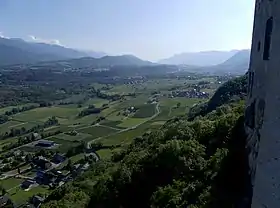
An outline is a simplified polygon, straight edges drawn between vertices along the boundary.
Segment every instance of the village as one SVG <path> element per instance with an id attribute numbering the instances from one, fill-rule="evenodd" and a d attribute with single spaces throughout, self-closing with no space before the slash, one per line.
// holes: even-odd
<path id="1" fill-rule="evenodd" d="M 98 154 L 95 152 L 95 148 L 90 145 L 82 143 L 73 150 L 74 154 L 83 153 L 83 158 L 73 163 L 69 157 L 71 154 L 62 154 L 50 150 L 54 149 L 59 145 L 52 141 L 41 139 L 40 134 L 34 132 L 32 136 L 36 137 L 35 141 L 25 145 L 25 146 L 40 148 L 40 151 L 34 154 L 20 150 L 14 150 L 6 154 L 5 159 L 1 160 L 2 163 L 0 169 L 1 173 L 1 180 L 18 179 L 23 180 L 20 184 L 8 190 L 1 186 L 0 189 L 2 192 L 0 199 L 0 208 L 10 204 L 15 207 L 13 201 L 5 194 L 12 189 L 18 190 L 22 190 L 27 192 L 32 190 L 33 188 L 41 186 L 48 187 L 48 189 L 52 190 L 68 182 L 73 180 L 78 176 L 89 168 L 92 163 L 96 162 L 100 159 Z M 46 199 L 47 195 L 33 195 L 28 202 L 31 207 L 39 207 L 42 202 Z M 11 164 L 16 164 L 16 166 L 11 166 Z M 9 171 L 3 172 L 10 169 L 14 169 Z"/>

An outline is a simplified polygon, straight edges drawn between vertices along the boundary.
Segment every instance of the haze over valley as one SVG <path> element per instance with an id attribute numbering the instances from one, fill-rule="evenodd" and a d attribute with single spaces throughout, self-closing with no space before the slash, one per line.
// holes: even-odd
<path id="1" fill-rule="evenodd" d="M 97 68 L 98 67 L 125 66 L 130 65 L 134 66 L 155 65 L 186 65 L 189 70 L 200 72 L 210 72 L 210 73 L 218 71 L 222 73 L 243 73 L 248 68 L 249 54 L 250 54 L 249 50 L 216 51 L 208 51 L 193 53 L 185 53 L 173 56 L 155 63 L 148 61 L 142 60 L 132 55 L 128 55 L 108 56 L 105 52 L 84 51 L 75 49 L 67 48 L 63 46 L 52 44 L 33 42 L 28 42 L 18 38 L 0 38 L 0 65 L 7 66 L 7 65 L 26 64 L 38 64 L 42 62 L 47 63 L 45 62 L 66 61 L 70 63 L 77 62 L 82 66 L 86 64 L 89 67 Z"/>

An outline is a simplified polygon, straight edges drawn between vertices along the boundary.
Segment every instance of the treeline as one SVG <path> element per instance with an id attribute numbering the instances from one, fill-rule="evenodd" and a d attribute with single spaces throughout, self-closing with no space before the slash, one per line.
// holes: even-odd
<path id="1" fill-rule="evenodd" d="M 29 105 L 21 107 L 15 107 L 10 110 L 4 112 L 4 114 L 0 115 L 0 124 L 6 123 L 9 119 L 9 115 L 10 116 L 23 112 L 34 109 L 40 107 L 46 107 L 51 105 L 51 104 L 44 102 L 42 102 L 38 105 Z"/>
<path id="2" fill-rule="evenodd" d="M 237 207 L 238 203 L 244 194 L 244 183 L 247 170 L 245 155 L 245 140 L 246 136 L 243 127 L 244 102 L 236 101 L 229 104 L 224 104 L 205 115 L 200 115 L 193 121 L 189 121 L 185 118 L 176 118 L 169 121 L 160 129 L 151 133 L 147 133 L 140 137 L 135 138 L 133 142 L 124 149 L 114 153 L 109 161 L 101 161 L 95 164 L 91 170 L 82 175 L 71 184 L 59 188 L 49 195 L 46 202 L 42 207 L 65 207 L 65 203 L 71 207 L 121 207 L 125 208 L 136 207 L 171 208 L 169 207 L 196 208 Z"/>
<path id="3" fill-rule="evenodd" d="M 30 110 L 34 109 L 38 107 L 38 105 L 27 105 L 29 106 L 17 107 L 13 108 L 9 111 L 5 111 L 5 113 L 3 113 L 7 116 L 15 115 L 15 114 Z"/>
<path id="4" fill-rule="evenodd" d="M 109 107 L 107 106 L 109 105 L 105 104 L 100 108 L 98 108 L 93 105 L 89 105 L 86 109 L 82 110 L 78 115 L 80 117 L 82 117 L 93 114 L 98 114 L 103 110 Z"/>

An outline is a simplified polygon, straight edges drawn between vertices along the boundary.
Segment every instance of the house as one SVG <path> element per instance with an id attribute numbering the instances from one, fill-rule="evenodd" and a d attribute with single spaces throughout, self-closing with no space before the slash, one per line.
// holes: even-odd
<path id="1" fill-rule="evenodd" d="M 36 185 L 36 181 L 30 180 L 29 179 L 24 181 L 23 181 L 21 185 L 21 188 L 25 190 L 30 188 L 35 185 Z"/>
<path id="2" fill-rule="evenodd" d="M 59 154 L 55 154 L 52 159 L 52 162 L 56 164 L 57 164 L 61 163 L 67 159 L 65 156 Z"/>
<path id="3" fill-rule="evenodd" d="M 37 140 L 41 139 L 41 135 L 37 133 L 33 133 L 32 136 L 35 140 Z"/>

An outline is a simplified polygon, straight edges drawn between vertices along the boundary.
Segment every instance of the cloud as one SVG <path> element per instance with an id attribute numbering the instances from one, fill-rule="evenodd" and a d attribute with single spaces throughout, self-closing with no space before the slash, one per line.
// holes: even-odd
<path id="1" fill-rule="evenodd" d="M 0 31 L 0 38 L 4 38 L 9 39 L 9 37 L 5 36 L 2 31 L 1 33 Z"/>
<path id="2" fill-rule="evenodd" d="M 62 45 L 59 40 L 55 39 L 45 39 L 37 37 L 33 35 L 29 35 L 28 37 L 33 41 L 35 42 L 42 43 L 50 44 L 54 45 L 58 45 L 62 46 Z"/>

